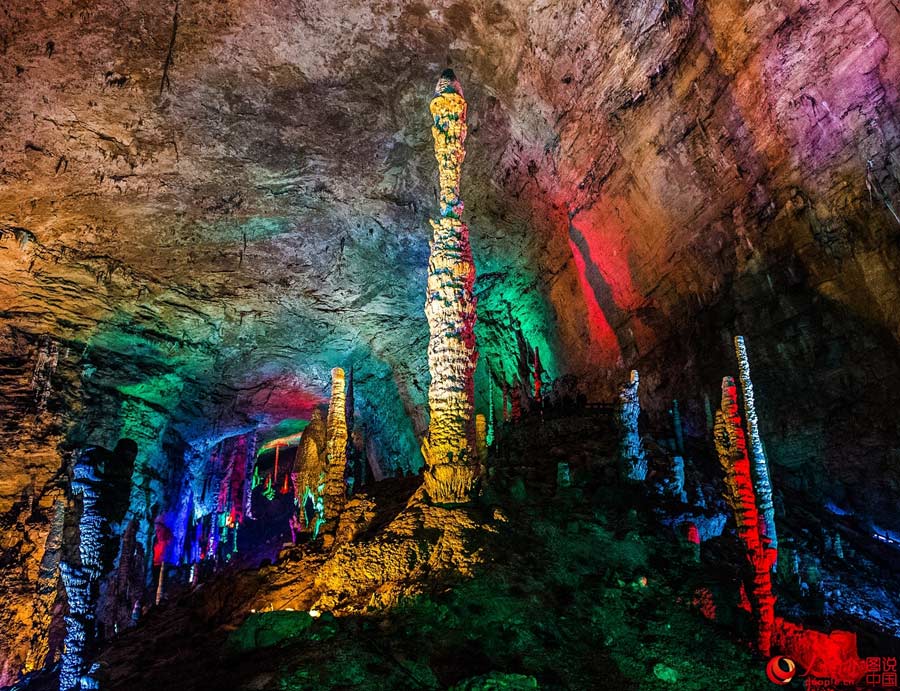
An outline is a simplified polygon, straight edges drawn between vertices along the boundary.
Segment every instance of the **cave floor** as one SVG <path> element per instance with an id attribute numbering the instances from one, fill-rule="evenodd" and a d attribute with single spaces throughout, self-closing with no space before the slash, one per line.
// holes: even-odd
<path id="1" fill-rule="evenodd" d="M 467 532 L 470 552 L 479 555 L 466 575 L 425 570 L 372 591 L 358 588 L 319 617 L 308 614 L 322 588 L 317 579 L 329 557 L 318 541 L 285 548 L 275 563 L 250 566 L 248 556 L 189 592 L 175 593 L 134 627 L 111 641 L 101 655 L 103 689 L 251 690 L 350 689 L 768 689 L 763 662 L 751 651 L 752 624 L 737 607 L 740 553 L 730 532 L 704 543 L 699 563 L 691 547 L 660 519 L 678 512 L 670 501 L 639 488 L 624 488 L 611 481 L 615 449 L 608 434 L 587 433 L 610 423 L 604 410 L 582 418 L 528 423 L 500 437 L 489 462 L 490 477 L 477 503 L 457 509 L 482 528 Z M 409 508 L 420 478 L 386 479 L 359 500 L 377 508 L 355 540 L 362 545 L 378 540 Z M 572 487 L 555 488 L 556 466 L 561 458 L 569 459 L 573 475 Z M 860 628 L 860 645 L 883 646 L 890 637 Z M 50 674 L 21 688 L 53 688 Z M 787 597 L 779 604 L 802 616 L 804 608 Z M 414 538 L 424 543 L 436 538 L 423 528 Z"/>

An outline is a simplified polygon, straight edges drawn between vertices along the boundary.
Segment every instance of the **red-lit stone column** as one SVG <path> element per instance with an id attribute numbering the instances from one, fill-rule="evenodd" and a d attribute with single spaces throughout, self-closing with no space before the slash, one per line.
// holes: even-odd
<path id="1" fill-rule="evenodd" d="M 770 655 L 774 623 L 774 607 L 775 599 L 772 589 L 771 568 L 776 552 L 766 547 L 766 542 L 761 537 L 766 533 L 762 525 L 751 478 L 751 471 L 746 440 L 739 413 L 736 386 L 732 377 L 724 377 L 722 384 L 722 398 L 721 409 L 717 411 L 714 431 L 716 448 L 725 474 L 726 498 L 734 513 L 739 537 L 744 542 L 753 574 L 753 581 L 750 597 L 758 625 L 758 647 L 763 656 Z"/>

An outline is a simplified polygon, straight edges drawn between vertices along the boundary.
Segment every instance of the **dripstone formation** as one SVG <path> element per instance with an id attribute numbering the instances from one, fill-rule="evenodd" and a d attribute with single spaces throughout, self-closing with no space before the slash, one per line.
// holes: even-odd
<path id="1" fill-rule="evenodd" d="M 439 165 L 440 195 L 440 219 L 431 222 L 433 233 L 429 266 L 425 311 L 429 326 L 428 364 L 431 377 L 428 394 L 430 425 L 421 450 L 426 462 L 425 488 L 435 503 L 462 503 L 471 498 L 480 470 L 476 445 L 474 398 L 474 374 L 478 356 L 475 343 L 476 300 L 474 295 L 475 269 L 467 226 L 461 220 L 463 205 L 459 188 L 462 164 L 465 157 L 466 119 L 467 106 L 461 87 L 452 70 L 446 70 L 438 82 L 430 107 L 433 118 L 432 132 L 436 159 Z"/>

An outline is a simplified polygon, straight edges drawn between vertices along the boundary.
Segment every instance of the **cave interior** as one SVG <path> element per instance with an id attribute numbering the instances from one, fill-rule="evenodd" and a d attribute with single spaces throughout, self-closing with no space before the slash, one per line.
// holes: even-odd
<path id="1" fill-rule="evenodd" d="M 0 10 L 0 688 L 11 691 L 401 689 L 616 689 L 895 688 L 900 638 L 900 13 L 896 0 L 488 0 L 266 1 L 9 0 Z"/>

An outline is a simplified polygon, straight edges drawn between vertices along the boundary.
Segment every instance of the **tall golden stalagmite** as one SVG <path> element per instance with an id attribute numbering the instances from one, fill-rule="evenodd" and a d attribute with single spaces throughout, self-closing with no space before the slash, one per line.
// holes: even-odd
<path id="1" fill-rule="evenodd" d="M 331 370 L 332 384 L 331 395 L 326 422 L 326 470 L 324 498 L 325 532 L 333 533 L 337 526 L 337 522 L 346 502 L 346 487 L 345 476 L 347 464 L 347 451 L 348 433 L 346 419 L 346 398 L 345 377 L 343 369 L 335 368 Z"/>
<path id="2" fill-rule="evenodd" d="M 433 122 L 432 132 L 435 144 L 435 155 L 439 165 L 440 195 L 440 220 L 431 222 L 433 230 L 425 310 L 430 330 L 428 357 L 431 380 L 429 390 L 430 425 L 422 447 L 426 468 L 424 483 L 429 496 L 435 503 L 460 503 L 471 499 L 481 470 L 476 448 L 474 400 L 474 375 L 477 359 L 475 339 L 476 301 L 473 290 L 476 275 L 467 227 L 461 220 L 463 205 L 459 189 L 461 166 L 465 157 L 466 117 L 467 105 L 460 85 L 452 71 L 448 69 L 440 77 L 430 106 Z"/>

